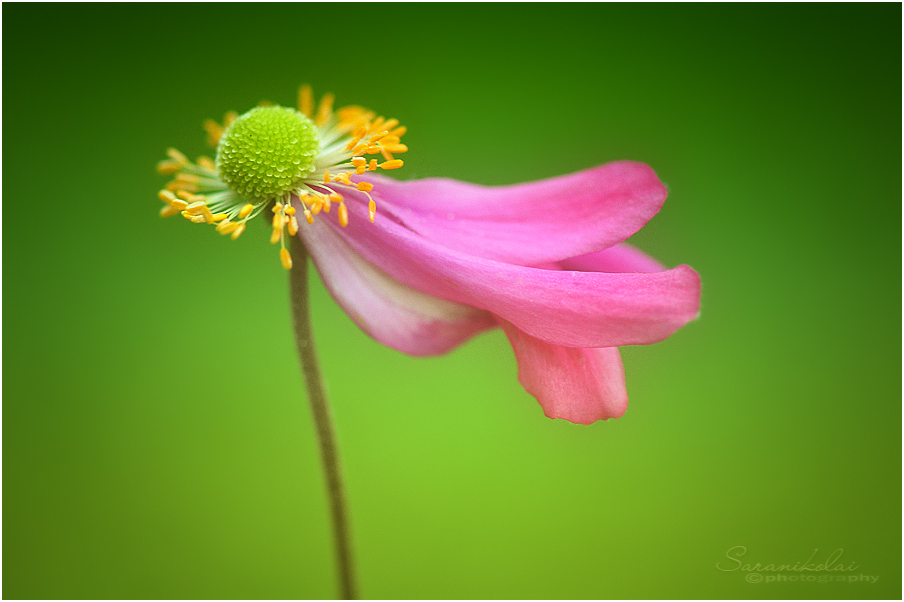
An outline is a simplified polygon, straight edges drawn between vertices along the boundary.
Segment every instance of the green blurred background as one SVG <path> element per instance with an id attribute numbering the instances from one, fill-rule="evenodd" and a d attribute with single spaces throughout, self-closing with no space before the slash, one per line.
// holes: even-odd
<path id="1" fill-rule="evenodd" d="M 290 329 L 286 277 L 263 226 L 234 243 L 179 219 L 159 220 L 155 163 L 171 145 L 193 156 L 206 151 L 201 121 L 268 100 L 292 105 L 300 82 L 400 119 L 409 129 L 404 179 L 443 176 L 487 184 L 507 184 L 559 175 L 621 158 L 648 162 L 671 189 L 665 208 L 633 241 L 671 266 L 687 262 L 703 275 L 702 317 L 660 345 L 623 349 L 631 404 L 624 418 L 587 427 L 547 419 L 516 381 L 516 363 L 504 335 L 494 330 L 442 358 L 414 359 L 380 346 L 358 331 L 313 276 L 315 323 L 346 465 L 362 596 L 373 598 L 901 598 L 900 329 L 901 5 L 274 5 L 6 5 L 4 30 L 3 589 L 4 598 L 325 598 L 335 593 L 325 494 Z M 746 546 L 745 561 L 791 563 L 843 549 L 842 564 L 857 563 L 854 575 L 879 576 L 877 583 L 749 583 L 725 556 L 733 546 Z"/>

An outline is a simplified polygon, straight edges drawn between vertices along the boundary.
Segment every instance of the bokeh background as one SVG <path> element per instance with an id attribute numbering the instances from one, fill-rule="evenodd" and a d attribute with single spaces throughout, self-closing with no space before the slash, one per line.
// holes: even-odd
<path id="1" fill-rule="evenodd" d="M 620 158 L 648 162 L 671 189 L 665 209 L 632 241 L 671 266 L 687 262 L 703 275 L 702 316 L 663 344 L 623 349 L 631 404 L 624 418 L 587 427 L 548 419 L 516 380 L 516 361 L 502 332 L 486 333 L 445 357 L 417 360 L 382 347 L 357 330 L 312 275 L 316 329 L 344 454 L 363 597 L 380 598 L 901 598 L 900 329 L 901 5 L 166 5 L 5 6 L 3 81 L 3 597 L 8 598 L 329 598 L 336 592 L 324 488 L 291 333 L 285 274 L 262 226 L 235 243 L 179 219 L 159 220 L 155 163 L 171 145 L 193 156 L 207 152 L 201 121 L 269 101 L 291 105 L 301 82 L 400 119 L 409 129 L 403 179 L 444 176 L 486 184 L 506 184 L 556 176 Z M 854 575 L 878 576 L 876 583 L 749 583 L 725 553 L 734 546 L 746 547 L 745 562 L 790 564 L 841 550 Z"/>

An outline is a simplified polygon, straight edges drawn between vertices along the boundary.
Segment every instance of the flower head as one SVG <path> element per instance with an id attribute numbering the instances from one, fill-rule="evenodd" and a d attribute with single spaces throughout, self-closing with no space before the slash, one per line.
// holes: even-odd
<path id="1" fill-rule="evenodd" d="M 686 264 L 669 270 L 624 242 L 660 210 L 668 192 L 649 166 L 627 160 L 544 181 L 501 187 L 486 187 L 443 179 L 398 182 L 370 172 L 402 165 L 391 154 L 408 150 L 399 140 L 405 129 L 356 106 L 332 113 L 332 98 L 327 96 L 314 116 L 309 88 L 301 88 L 299 111 L 277 107 L 257 108 L 241 117 L 228 116 L 224 126 L 209 122 L 206 129 L 218 147 L 217 162 L 202 158 L 193 163 L 174 150 L 160 170 L 177 175 L 160 196 L 167 203 L 163 215 L 181 213 L 193 222 L 215 224 L 219 232 L 239 236 L 246 221 L 270 205 L 274 213 L 272 242 L 281 241 L 284 267 L 292 267 L 283 232 L 299 236 L 331 294 L 361 328 L 380 343 L 417 356 L 443 354 L 484 330 L 501 326 L 515 350 L 522 386 L 537 398 L 547 416 L 584 424 L 621 416 L 628 406 L 625 379 L 618 346 L 659 343 L 699 314 L 700 276 Z M 382 154 L 385 163 L 364 159 L 365 154 Z M 308 223 L 299 228 L 295 212 L 303 213 Z M 376 200 L 381 204 L 381 220 L 374 222 Z M 339 211 L 313 220 L 322 210 L 327 215 L 333 203 Z"/>
<path id="2" fill-rule="evenodd" d="M 291 269 L 292 261 L 286 246 L 286 233 L 294 237 L 299 229 L 295 204 L 310 225 L 321 211 L 328 213 L 335 204 L 341 226 L 348 224 L 348 211 L 342 192 L 352 190 L 368 195 L 368 221 L 375 220 L 376 204 L 369 192 L 374 186 L 368 182 L 351 183 L 350 177 L 382 168 L 388 170 L 401 167 L 403 162 L 392 155 L 408 151 L 400 139 L 406 130 L 394 119 L 385 119 L 362 107 L 350 106 L 333 111 L 333 95 L 324 96 L 315 112 L 311 87 L 301 86 L 298 109 L 269 105 L 259 106 L 240 116 L 228 112 L 222 125 L 210 120 L 204 124 L 210 144 L 217 147 L 216 160 L 201 156 L 194 163 L 174 148 L 168 151 L 169 158 L 157 164 L 159 172 L 176 176 L 158 195 L 165 204 L 160 213 L 165 217 L 180 214 L 193 223 L 214 225 L 219 233 L 239 238 L 248 222 L 270 206 L 273 216 L 271 242 L 281 244 L 281 261 L 286 269 Z M 382 155 L 383 162 L 365 156 Z"/>

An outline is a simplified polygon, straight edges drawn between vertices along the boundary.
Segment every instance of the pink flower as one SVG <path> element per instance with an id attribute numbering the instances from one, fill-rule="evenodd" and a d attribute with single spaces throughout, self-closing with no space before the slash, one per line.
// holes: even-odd
<path id="1" fill-rule="evenodd" d="M 353 190 L 344 193 L 348 212 L 347 227 L 341 227 L 335 214 L 321 213 L 317 220 L 297 230 L 329 291 L 357 324 L 377 341 L 407 354 L 425 356 L 445 353 L 482 331 L 499 325 L 509 338 L 518 360 L 520 384 L 536 397 L 547 416 L 584 424 L 621 416 L 628 406 L 625 379 L 618 346 L 659 343 L 699 314 L 700 276 L 686 264 L 669 270 L 624 242 L 660 210 L 668 191 L 648 165 L 623 161 L 544 181 L 501 187 L 486 187 L 445 179 L 402 182 L 370 175 L 357 179 L 375 184 L 372 193 L 380 212 L 374 223 L 369 220 L 369 196 Z M 304 211 L 296 196 L 292 206 Z"/>

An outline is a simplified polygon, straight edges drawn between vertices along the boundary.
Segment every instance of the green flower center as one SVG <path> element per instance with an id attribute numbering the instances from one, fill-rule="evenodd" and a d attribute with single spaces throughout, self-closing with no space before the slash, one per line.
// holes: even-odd
<path id="1" fill-rule="evenodd" d="M 297 188 L 298 183 L 315 170 L 315 160 L 319 145 L 315 125 L 303 114 L 290 108 L 271 106 L 255 108 L 236 119 L 223 134 L 218 145 L 216 163 L 219 176 L 233 191 L 247 198 L 259 200 L 279 197 Z"/>

